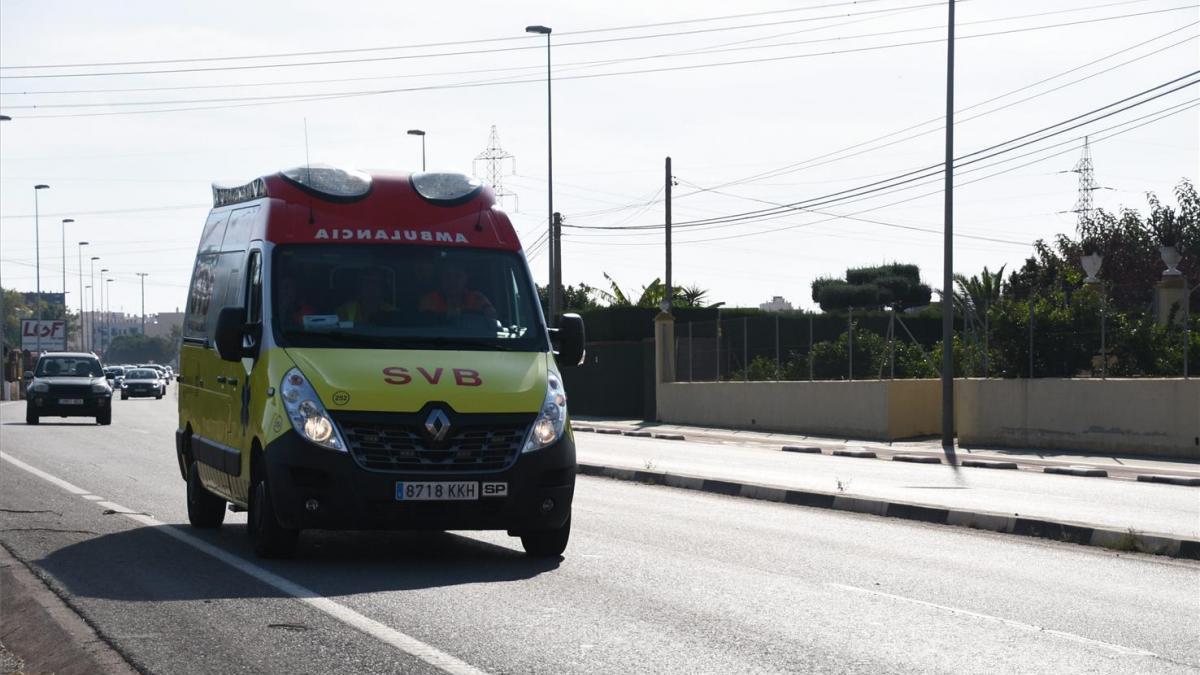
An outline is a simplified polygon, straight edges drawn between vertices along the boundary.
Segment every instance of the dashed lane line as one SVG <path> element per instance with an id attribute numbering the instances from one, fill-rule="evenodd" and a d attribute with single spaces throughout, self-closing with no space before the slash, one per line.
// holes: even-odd
<path id="1" fill-rule="evenodd" d="M 363 615 L 316 592 L 198 538 L 179 527 L 167 524 L 150 516 L 108 501 L 92 501 L 145 527 L 151 527 L 240 571 L 347 625 L 451 675 L 484 675 L 484 671 L 413 637 Z M 90 500 L 96 495 L 0 451 L 0 459 L 70 493 Z"/>

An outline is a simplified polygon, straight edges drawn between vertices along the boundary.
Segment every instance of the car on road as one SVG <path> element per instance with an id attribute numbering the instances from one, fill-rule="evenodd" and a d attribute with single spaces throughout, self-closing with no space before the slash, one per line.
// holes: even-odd
<path id="1" fill-rule="evenodd" d="M 301 530 L 500 530 L 519 537 L 529 556 L 557 558 L 567 547 L 577 466 L 560 368 L 579 364 L 584 354 L 584 324 L 578 315 L 566 314 L 549 330 L 517 233 L 490 190 L 477 179 L 456 173 L 364 173 L 316 165 L 286 170 L 237 186 L 213 185 L 213 207 L 200 236 L 185 313 L 180 361 L 176 447 L 191 525 L 202 529 L 221 526 L 229 503 L 246 509 L 255 552 L 264 557 L 291 555 Z"/>
<path id="2" fill-rule="evenodd" d="M 111 425 L 113 388 L 107 382 L 104 371 L 98 357 L 91 353 L 58 352 L 42 354 L 37 361 L 28 386 L 26 405 L 26 423 L 37 425 L 42 417 L 95 417 L 98 424 Z"/>
<path id="3" fill-rule="evenodd" d="M 157 371 L 150 368 L 134 368 L 126 372 L 123 385 L 121 389 L 121 401 L 133 397 L 153 397 L 160 400 L 165 392 L 165 386 Z"/>
<path id="4" fill-rule="evenodd" d="M 140 364 L 138 368 L 148 368 L 154 370 L 165 383 L 169 383 L 169 378 L 167 369 L 163 366 L 159 364 Z"/>
<path id="5" fill-rule="evenodd" d="M 119 390 L 124 377 L 125 368 L 121 366 L 109 366 L 104 368 L 105 376 L 110 386 L 115 390 Z"/>

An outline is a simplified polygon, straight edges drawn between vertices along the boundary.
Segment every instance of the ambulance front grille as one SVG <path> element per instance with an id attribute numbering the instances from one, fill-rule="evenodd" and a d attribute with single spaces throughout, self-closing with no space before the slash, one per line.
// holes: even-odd
<path id="1" fill-rule="evenodd" d="M 378 471 L 419 473 L 424 472 L 483 472 L 504 470 L 516 461 L 529 427 L 528 423 L 454 428 L 449 436 L 441 442 L 432 441 L 422 427 L 410 424 L 396 424 L 356 421 L 343 421 L 340 426 L 344 437 L 355 459 L 365 468 Z"/>

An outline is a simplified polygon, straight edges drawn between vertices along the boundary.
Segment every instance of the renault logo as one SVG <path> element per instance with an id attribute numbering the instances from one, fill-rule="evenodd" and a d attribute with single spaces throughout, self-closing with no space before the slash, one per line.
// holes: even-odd
<path id="1" fill-rule="evenodd" d="M 450 429 L 450 423 L 446 414 L 440 409 L 434 409 L 427 418 L 424 425 L 431 438 L 435 441 L 442 441 L 446 436 Z"/>

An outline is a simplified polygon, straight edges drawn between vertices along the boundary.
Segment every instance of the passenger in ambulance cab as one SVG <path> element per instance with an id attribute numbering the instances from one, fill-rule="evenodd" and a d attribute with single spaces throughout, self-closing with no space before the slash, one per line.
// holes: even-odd
<path id="1" fill-rule="evenodd" d="M 384 274 L 378 268 L 366 268 L 360 272 L 355 296 L 351 298 L 338 307 L 337 314 L 340 320 L 352 322 L 357 325 L 367 325 L 379 323 L 382 313 L 394 311 L 394 307 L 387 301 L 385 292 L 387 280 Z"/>
<path id="2" fill-rule="evenodd" d="M 461 267 L 447 263 L 440 271 L 438 288 L 422 297 L 419 306 L 420 311 L 433 314 L 438 314 L 450 318 L 466 314 L 478 314 L 495 321 L 497 314 L 492 304 L 483 293 L 467 288 L 467 274 Z"/>
<path id="3" fill-rule="evenodd" d="M 280 304 L 280 310 L 277 316 L 281 317 L 288 328 L 298 328 L 303 326 L 305 315 L 315 314 L 316 310 L 302 296 L 298 281 L 290 276 L 283 276 L 280 280 L 279 292 Z"/>

